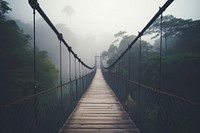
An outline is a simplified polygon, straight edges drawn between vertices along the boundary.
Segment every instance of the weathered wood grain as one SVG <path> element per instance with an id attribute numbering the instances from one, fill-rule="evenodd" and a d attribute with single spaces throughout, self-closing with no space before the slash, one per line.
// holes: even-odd
<path id="1" fill-rule="evenodd" d="M 124 133 L 122 132 L 131 133 L 141 133 L 132 121 L 129 116 L 125 111 L 117 98 L 113 92 L 104 80 L 100 70 L 97 70 L 97 72 L 92 83 L 85 94 L 84 95 L 79 102 L 76 108 L 66 122 L 60 131 L 60 133 L 114 133 Z"/>

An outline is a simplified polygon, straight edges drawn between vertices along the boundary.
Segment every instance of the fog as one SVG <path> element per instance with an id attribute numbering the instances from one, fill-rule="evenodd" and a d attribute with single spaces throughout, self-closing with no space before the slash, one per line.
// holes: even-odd
<path id="1" fill-rule="evenodd" d="M 63 35 L 66 41 L 78 55 L 81 59 L 90 65 L 94 64 L 94 55 L 100 55 L 102 51 L 107 50 L 112 42 L 115 40 L 114 35 L 115 34 L 120 31 L 126 31 L 128 35 L 137 35 L 139 31 L 143 28 L 152 17 L 167 0 L 98 0 L 59 0 L 55 1 L 43 0 L 37 0 L 43 10 L 55 26 Z M 40 49 L 48 51 L 49 55 L 54 63 L 58 65 L 59 57 L 59 42 L 56 35 L 52 31 L 36 11 L 36 44 Z M 23 0 L 18 1 L 12 0 L 7 0 L 9 4 L 13 11 L 8 14 L 11 18 L 16 19 L 22 30 L 28 34 L 32 35 L 33 30 L 32 24 L 33 12 L 27 0 Z M 200 1 L 198 0 L 175 0 L 170 6 L 167 10 L 164 15 L 169 14 L 186 19 L 200 19 L 199 9 Z"/>

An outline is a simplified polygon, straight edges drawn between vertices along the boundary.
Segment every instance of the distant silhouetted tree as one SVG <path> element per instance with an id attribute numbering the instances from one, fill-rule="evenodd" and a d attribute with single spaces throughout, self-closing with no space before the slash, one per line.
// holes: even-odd
<path id="1" fill-rule="evenodd" d="M 0 0 L 0 20 L 5 19 L 5 13 L 8 13 L 8 11 L 11 11 L 11 8 L 9 8 L 8 4 L 9 3 L 3 0 Z"/>
<path id="2" fill-rule="evenodd" d="M 162 26 L 163 24 L 162 32 L 163 32 L 162 34 L 165 40 L 165 48 L 167 51 L 167 43 L 168 39 L 170 36 L 173 37 L 181 35 L 186 28 L 190 27 L 190 25 L 192 21 L 191 19 L 186 20 L 179 18 L 177 18 L 172 15 L 165 15 L 167 16 L 163 16 Z M 157 34 L 152 37 L 152 38 L 156 38 L 160 36 L 160 19 L 157 19 L 152 25 L 145 33 L 146 34 Z"/>

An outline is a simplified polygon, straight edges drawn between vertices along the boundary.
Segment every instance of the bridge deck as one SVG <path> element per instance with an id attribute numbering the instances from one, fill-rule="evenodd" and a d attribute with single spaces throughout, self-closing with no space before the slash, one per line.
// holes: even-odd
<path id="1" fill-rule="evenodd" d="M 76 108 L 69 118 L 66 122 L 61 130 L 61 133 L 102 133 L 100 132 L 107 133 L 115 133 L 120 132 L 120 133 L 124 132 L 131 133 L 139 133 L 139 131 L 128 115 L 125 111 L 117 98 L 105 81 L 100 70 L 97 70 L 97 72 L 92 83 L 85 94 L 84 95 L 79 102 Z"/>

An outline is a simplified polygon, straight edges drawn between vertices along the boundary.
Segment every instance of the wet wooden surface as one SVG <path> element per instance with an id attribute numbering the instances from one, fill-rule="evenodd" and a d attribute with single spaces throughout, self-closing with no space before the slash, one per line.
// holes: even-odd
<path id="1" fill-rule="evenodd" d="M 76 108 L 64 125 L 60 132 L 61 133 L 140 133 L 139 131 L 128 115 L 125 111 L 117 98 L 105 81 L 100 70 L 97 70 L 97 72 L 90 86 L 87 91 L 81 99 L 78 104 Z"/>

